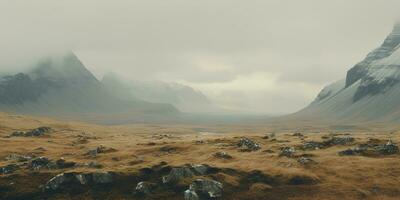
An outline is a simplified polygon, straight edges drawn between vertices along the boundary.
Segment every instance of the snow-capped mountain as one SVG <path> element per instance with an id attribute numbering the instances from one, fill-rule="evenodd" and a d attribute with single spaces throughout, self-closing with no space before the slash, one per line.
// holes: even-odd
<path id="1" fill-rule="evenodd" d="M 292 116 L 298 117 L 326 119 L 361 121 L 396 121 L 400 120 L 400 22 L 395 24 L 392 32 L 386 38 L 381 46 L 369 53 L 365 59 L 357 64 L 349 70 L 345 79 L 336 82 L 324 88 L 313 102 L 309 106 Z"/>
<path id="2" fill-rule="evenodd" d="M 55 56 L 44 59 L 37 64 L 29 71 L 13 75 L 4 76 L 0 78 L 0 111 L 27 114 L 51 116 L 77 116 L 82 117 L 83 115 L 98 116 L 117 115 L 122 114 L 126 116 L 132 115 L 151 114 L 165 114 L 178 113 L 178 110 L 171 105 L 167 104 L 163 104 L 151 103 L 139 100 L 129 100 L 120 99 L 114 96 L 107 91 L 102 83 L 89 71 L 85 67 L 74 53 L 69 53 L 61 56 Z"/>

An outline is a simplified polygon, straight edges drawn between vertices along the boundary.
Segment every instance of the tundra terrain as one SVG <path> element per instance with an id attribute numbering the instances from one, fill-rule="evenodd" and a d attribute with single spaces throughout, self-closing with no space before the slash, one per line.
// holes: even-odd
<path id="1" fill-rule="evenodd" d="M 343 131 L 311 126 L 307 129 L 285 128 L 279 129 L 279 124 L 274 126 L 260 125 L 235 126 L 231 125 L 173 125 L 164 124 L 158 125 L 144 124 L 117 126 L 103 126 L 72 122 L 63 122 L 47 119 L 5 114 L 0 114 L 0 199 L 14 200 L 19 199 L 192 199 L 269 199 L 273 200 L 348 199 L 400 199 L 400 153 L 396 145 L 400 140 L 400 134 L 395 131 L 384 131 L 378 132 L 373 129 Z"/>

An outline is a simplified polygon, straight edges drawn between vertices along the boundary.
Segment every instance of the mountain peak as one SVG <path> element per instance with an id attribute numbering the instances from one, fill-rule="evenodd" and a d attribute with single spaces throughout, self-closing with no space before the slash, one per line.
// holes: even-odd
<path id="1" fill-rule="evenodd" d="M 29 74 L 33 79 L 43 78 L 58 81 L 78 82 L 82 82 L 93 81 L 98 82 L 94 75 L 87 69 L 76 55 L 71 51 L 64 54 L 51 56 L 44 58 L 35 65 L 33 69 Z"/>

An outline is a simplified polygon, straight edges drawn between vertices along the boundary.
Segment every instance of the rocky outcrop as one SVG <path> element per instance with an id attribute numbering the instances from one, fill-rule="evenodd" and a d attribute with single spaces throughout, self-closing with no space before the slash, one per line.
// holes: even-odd
<path id="1" fill-rule="evenodd" d="M 53 131 L 52 128 L 48 127 L 41 127 L 34 129 L 30 131 L 25 132 L 21 131 L 17 131 L 12 133 L 10 136 L 11 137 L 32 137 L 43 136 L 48 133 L 51 133 Z"/>
<path id="2" fill-rule="evenodd" d="M 237 145 L 240 149 L 240 151 L 256 151 L 262 148 L 261 147 L 258 143 L 257 143 L 247 138 L 243 138 L 241 139 L 240 139 L 238 143 L 237 144 Z"/>

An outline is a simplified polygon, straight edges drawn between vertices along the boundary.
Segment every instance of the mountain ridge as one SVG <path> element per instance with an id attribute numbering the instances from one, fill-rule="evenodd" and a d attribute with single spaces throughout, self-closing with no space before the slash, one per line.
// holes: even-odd
<path id="1" fill-rule="evenodd" d="M 317 119 L 321 119 L 337 121 L 359 122 L 374 121 L 399 121 L 400 119 L 400 81 L 400 24 L 398 21 L 394 26 L 392 32 L 387 36 L 382 45 L 370 52 L 365 59 L 358 63 L 348 71 L 345 78 L 327 86 L 321 91 L 313 102 L 305 108 L 289 116 L 290 118 Z"/>

